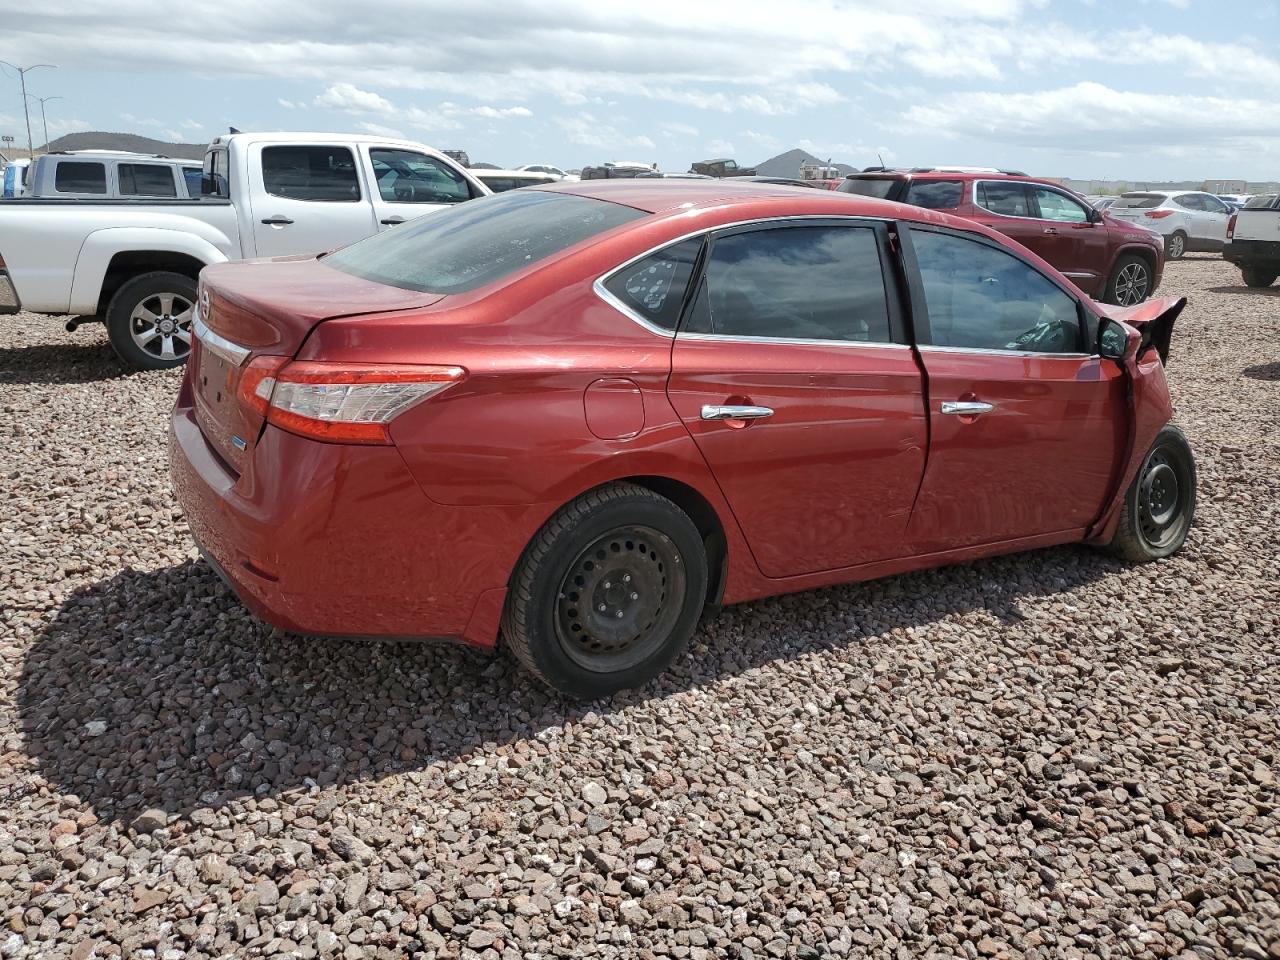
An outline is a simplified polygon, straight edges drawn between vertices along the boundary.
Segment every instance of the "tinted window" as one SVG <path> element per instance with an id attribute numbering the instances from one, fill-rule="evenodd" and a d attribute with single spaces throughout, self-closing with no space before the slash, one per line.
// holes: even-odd
<path id="1" fill-rule="evenodd" d="M 182 171 L 189 198 L 197 199 L 201 196 L 202 182 L 202 170 L 199 168 L 183 167 Z"/>
<path id="2" fill-rule="evenodd" d="M 262 150 L 263 181 L 267 192 L 274 196 L 298 200 L 328 202 L 357 202 L 361 196 L 353 154 L 349 149 L 342 147 L 288 145 L 267 147 Z"/>
<path id="3" fill-rule="evenodd" d="M 173 168 L 167 165 L 122 163 L 117 165 L 117 173 L 120 195 L 127 196 L 177 197 Z"/>
<path id="4" fill-rule="evenodd" d="M 1124 194 L 1112 204 L 1113 208 L 1146 209 L 1159 207 L 1165 200 L 1164 195 L 1139 193 Z"/>
<path id="5" fill-rule="evenodd" d="M 684 241 L 653 254 L 619 271 L 606 282 L 605 287 L 625 305 L 655 325 L 671 330 L 676 328 L 683 299 L 703 240 L 698 238 Z"/>
<path id="6" fill-rule="evenodd" d="M 207 186 L 207 195 L 216 196 L 222 198 L 230 198 L 228 174 L 229 167 L 228 154 L 226 150 L 214 150 L 207 153 L 204 160 L 203 174 L 209 177 L 209 182 Z M 201 194 L 206 195 L 206 185 L 202 181 Z"/>
<path id="7" fill-rule="evenodd" d="M 1050 280 L 1014 256 L 986 244 L 953 235 L 915 230 L 911 231 L 927 305 L 931 343 L 937 346 L 1058 353 L 1084 352 L 1076 302 Z"/>
<path id="8" fill-rule="evenodd" d="M 429 156 L 411 151 L 392 149 L 370 149 L 370 157 L 380 196 L 385 201 L 412 203 L 456 203 L 471 199 L 470 186 L 462 175 L 450 167 Z"/>
<path id="9" fill-rule="evenodd" d="M 1044 188 L 1035 188 L 1034 192 L 1038 205 L 1041 219 L 1062 222 L 1088 222 L 1088 214 L 1084 206 L 1080 203 L 1060 192 Z"/>
<path id="10" fill-rule="evenodd" d="M 515 191 L 458 205 L 356 243 L 326 257 L 322 262 L 356 276 L 405 289 L 446 294 L 466 292 L 497 280 L 593 236 L 647 215 L 631 207 L 583 197 L 538 191 Z"/>
<path id="11" fill-rule="evenodd" d="M 891 178 L 862 178 L 848 177 L 837 186 L 837 191 L 881 199 L 888 199 L 898 186 L 901 181 Z"/>
<path id="12" fill-rule="evenodd" d="M 707 262 L 705 284 L 688 330 L 730 336 L 890 342 L 888 308 L 875 232 L 868 228 L 815 226 L 761 230 L 714 239 Z"/>
<path id="13" fill-rule="evenodd" d="M 1185 209 L 1198 211 L 1205 209 L 1204 205 L 1200 197 L 1194 194 L 1187 194 L 1173 198 L 1175 204 Z"/>
<path id="14" fill-rule="evenodd" d="M 977 185 L 978 205 L 993 213 L 1006 216 L 1023 217 L 1031 217 L 1030 192 L 1028 185 L 1018 182 L 981 181 Z"/>
<path id="15" fill-rule="evenodd" d="M 1273 194 L 1271 195 L 1261 195 L 1250 198 L 1244 205 L 1244 209 L 1269 209 L 1273 206 L 1280 204 L 1280 194 Z"/>
<path id="16" fill-rule="evenodd" d="M 82 162 L 64 161 L 57 163 L 55 174 L 55 191 L 63 193 L 102 194 L 107 193 L 105 165 L 99 162 Z"/>
<path id="17" fill-rule="evenodd" d="M 498 177 L 483 174 L 478 175 L 484 184 L 496 193 L 505 192 L 527 186 L 543 185 L 556 182 L 554 177 L 544 176 L 522 177 Z"/>
<path id="18" fill-rule="evenodd" d="M 1221 213 L 1229 212 L 1229 208 L 1218 198 L 1214 196 L 1206 194 L 1201 194 L 1200 198 L 1202 209 L 1208 212 Z"/>
<path id="19" fill-rule="evenodd" d="M 931 209 L 950 209 L 960 206 L 962 201 L 963 185 L 962 181 L 938 180 L 918 180 L 911 182 L 908 188 L 905 202 L 915 206 Z"/>

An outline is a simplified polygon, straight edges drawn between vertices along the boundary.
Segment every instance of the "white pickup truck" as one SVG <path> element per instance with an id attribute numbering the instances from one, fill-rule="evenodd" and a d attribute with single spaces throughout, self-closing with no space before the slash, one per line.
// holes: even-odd
<path id="1" fill-rule="evenodd" d="M 197 277 L 204 265 L 235 259 L 314 254 L 342 246 L 425 213 L 490 193 L 470 172 L 440 152 L 420 144 L 366 136 L 287 133 L 243 133 L 215 138 L 205 156 L 201 200 L 93 200 L 17 199 L 0 201 L 0 314 L 22 310 L 51 315 L 74 315 L 67 329 L 89 321 L 105 321 L 112 346 L 126 364 L 145 370 L 181 365 L 189 353 Z"/>
<path id="2" fill-rule="evenodd" d="M 1264 288 L 1272 285 L 1280 275 L 1280 194 L 1272 193 L 1251 197 L 1242 208 L 1230 217 L 1227 233 L 1227 241 L 1223 251 L 1224 258 L 1240 267 L 1245 284 L 1250 287 Z"/>

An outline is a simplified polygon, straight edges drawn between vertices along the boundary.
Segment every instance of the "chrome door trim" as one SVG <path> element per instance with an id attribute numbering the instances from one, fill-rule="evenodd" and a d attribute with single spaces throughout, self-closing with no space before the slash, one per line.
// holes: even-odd
<path id="1" fill-rule="evenodd" d="M 1096 354 L 1075 352 L 1066 353 L 1033 352 L 1010 349 L 988 348 L 971 348 L 921 344 L 918 349 L 921 353 L 932 352 L 1036 358 L 1083 359 L 1095 359 L 1100 357 Z"/>
<path id="2" fill-rule="evenodd" d="M 204 347 L 210 350 L 235 366 L 240 366 L 250 353 L 250 349 L 237 344 L 218 334 L 208 327 L 201 316 L 197 305 L 192 323 L 192 327 L 196 337 Z"/>
<path id="3" fill-rule="evenodd" d="M 698 341 L 746 343 L 757 343 L 775 345 L 798 345 L 856 347 L 867 347 L 879 349 L 889 348 L 910 351 L 910 345 L 891 342 L 803 338 L 769 337 L 759 337 L 736 335 L 696 333 L 680 333 L 677 338 L 680 341 Z"/>

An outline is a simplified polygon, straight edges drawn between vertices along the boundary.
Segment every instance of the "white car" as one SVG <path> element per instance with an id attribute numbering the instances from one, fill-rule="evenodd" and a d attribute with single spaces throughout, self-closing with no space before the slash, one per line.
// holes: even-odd
<path id="1" fill-rule="evenodd" d="M 580 177 L 568 173 L 564 170 L 556 166 L 541 164 L 528 164 L 515 168 L 520 172 L 528 172 L 553 176 L 561 180 L 577 181 Z"/>
<path id="2" fill-rule="evenodd" d="M 563 177 L 545 173 L 526 170 L 479 169 L 471 168 L 469 172 L 477 178 L 495 194 L 526 186 L 544 185 L 561 181 Z"/>
<path id="3" fill-rule="evenodd" d="M 202 167 L 201 161 L 115 150 L 78 150 L 46 153 L 32 161 L 26 176 L 25 196 L 33 198 L 91 200 L 128 199 L 200 199 Z"/>
<path id="4" fill-rule="evenodd" d="M 1221 251 L 1226 242 L 1231 209 L 1214 195 L 1203 191 L 1142 191 L 1125 193 L 1106 210 L 1110 216 L 1140 225 L 1164 236 L 1167 259 L 1176 260 L 1191 251 Z"/>

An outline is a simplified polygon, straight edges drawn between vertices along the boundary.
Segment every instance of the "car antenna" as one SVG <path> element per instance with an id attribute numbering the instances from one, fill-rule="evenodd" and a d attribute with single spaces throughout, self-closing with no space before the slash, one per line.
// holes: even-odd
<path id="1" fill-rule="evenodd" d="M 229 126 L 229 134 L 238 134 L 242 132 L 237 128 L 233 126 Z"/>
<path id="2" fill-rule="evenodd" d="M 883 169 L 885 166 L 882 156 L 877 151 L 877 158 L 879 162 L 881 168 Z"/>

